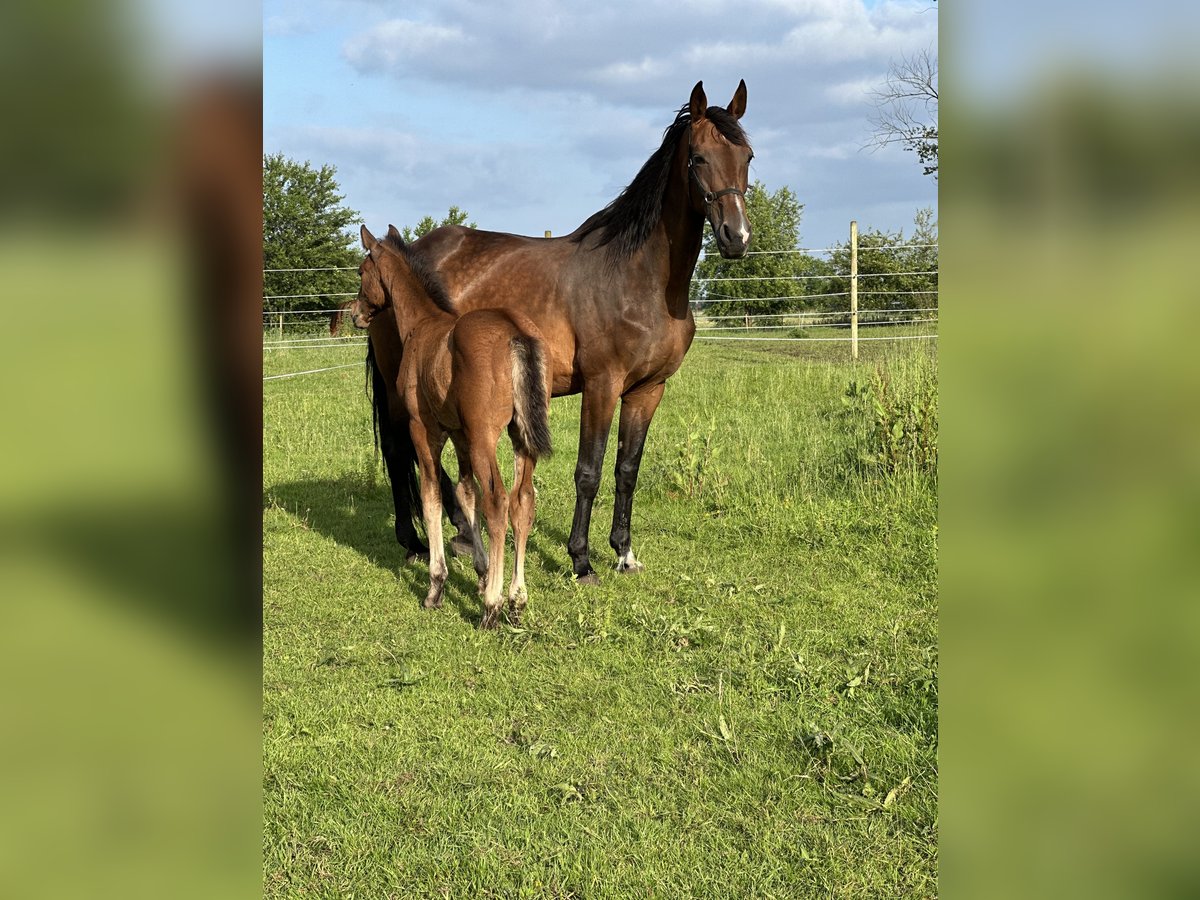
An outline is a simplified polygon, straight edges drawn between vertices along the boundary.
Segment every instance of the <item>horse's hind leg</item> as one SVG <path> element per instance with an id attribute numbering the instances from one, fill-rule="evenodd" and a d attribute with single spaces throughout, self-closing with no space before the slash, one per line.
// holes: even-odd
<path id="1" fill-rule="evenodd" d="M 480 531 L 481 524 L 474 475 L 467 448 L 460 438 L 454 438 L 459 468 L 459 481 L 456 488 L 456 499 L 465 519 L 467 529 L 463 534 L 471 541 L 473 565 L 479 580 L 479 592 L 483 594 L 488 566 L 487 558 Z"/>
<path id="2" fill-rule="evenodd" d="M 514 485 L 508 501 L 514 536 L 514 572 L 508 595 L 510 622 L 514 625 L 519 624 L 527 599 L 523 567 L 527 541 L 534 516 L 535 496 L 533 485 L 533 476 L 536 460 L 518 451 L 515 456 L 515 466 Z"/>
<path id="3" fill-rule="evenodd" d="M 484 614 L 479 628 L 486 629 L 496 628 L 499 609 L 503 604 L 502 587 L 504 571 L 503 555 L 508 522 L 508 501 L 507 492 L 496 459 L 497 435 L 488 440 L 480 441 L 472 446 L 472 464 L 479 483 L 483 509 L 489 537 L 488 558 L 488 568 L 483 600 Z"/>

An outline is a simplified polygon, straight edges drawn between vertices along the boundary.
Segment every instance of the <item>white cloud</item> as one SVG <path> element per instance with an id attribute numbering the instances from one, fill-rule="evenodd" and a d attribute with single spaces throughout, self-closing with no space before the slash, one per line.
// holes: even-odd
<path id="1" fill-rule="evenodd" d="M 276 37 L 286 37 L 310 34 L 316 29 L 306 15 L 270 15 L 263 20 L 263 32 L 265 36 Z"/>
<path id="2" fill-rule="evenodd" d="M 851 80 L 831 84 L 824 89 L 823 94 L 831 103 L 845 107 L 859 107 L 869 102 L 871 93 L 881 86 L 885 74 L 881 72 L 873 77 L 856 78 Z"/>
<path id="3" fill-rule="evenodd" d="M 466 207 L 486 227 L 515 228 L 526 213 L 533 231 L 568 223 L 544 221 L 556 210 L 574 226 L 632 178 L 697 80 L 703 79 L 710 104 L 727 105 L 741 77 L 750 91 L 745 123 L 757 151 L 753 176 L 772 186 L 788 183 L 809 205 L 805 217 L 815 221 L 818 205 L 843 205 L 867 222 L 870 203 L 927 205 L 937 184 L 923 177 L 911 154 L 861 152 L 870 137 L 870 97 L 892 60 L 937 45 L 937 12 L 927 0 L 882 0 L 868 8 L 862 0 L 745 0 L 734 9 L 720 0 L 609 0 L 576 8 L 548 0 L 452 0 L 421 6 L 346 0 L 322 0 L 340 31 L 340 69 L 377 82 L 368 92 L 359 79 L 354 90 L 363 97 L 437 97 L 400 130 L 343 129 L 293 130 L 287 140 L 339 165 L 357 195 L 383 207 L 437 213 L 453 202 Z M 512 135 L 530 136 L 524 145 Z"/>
<path id="4" fill-rule="evenodd" d="M 350 63 L 360 70 L 369 71 L 380 65 L 392 69 L 402 69 L 409 60 L 433 57 L 445 58 L 454 54 L 468 53 L 472 42 L 458 25 L 445 26 L 402 19 L 393 19 L 378 24 L 347 42 L 344 54 Z"/>

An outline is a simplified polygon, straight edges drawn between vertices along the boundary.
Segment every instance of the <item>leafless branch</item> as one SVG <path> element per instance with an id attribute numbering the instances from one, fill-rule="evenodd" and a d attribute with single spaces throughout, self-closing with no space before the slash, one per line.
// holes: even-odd
<path id="1" fill-rule="evenodd" d="M 938 59 L 932 48 L 892 62 L 884 85 L 871 93 L 873 112 L 868 116 L 874 133 L 866 146 L 878 148 L 898 143 L 916 152 L 927 174 L 937 174 L 938 98 Z"/>

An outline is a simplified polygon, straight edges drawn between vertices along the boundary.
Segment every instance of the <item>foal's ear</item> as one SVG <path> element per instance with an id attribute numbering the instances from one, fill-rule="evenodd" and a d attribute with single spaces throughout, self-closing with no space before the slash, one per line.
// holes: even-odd
<path id="1" fill-rule="evenodd" d="M 371 233 L 364 223 L 360 229 L 360 236 L 364 250 L 370 251 L 377 242 L 375 237 Z"/>
<path id="2" fill-rule="evenodd" d="M 404 246 L 404 242 L 403 237 L 399 230 L 394 225 L 389 224 L 387 235 L 387 237 L 399 246 Z"/>
<path id="3" fill-rule="evenodd" d="M 698 81 L 692 91 L 689 102 L 689 113 L 692 121 L 695 122 L 702 118 L 707 108 L 707 99 L 702 86 L 702 81 Z"/>
<path id="4" fill-rule="evenodd" d="M 747 89 L 744 79 L 741 79 L 732 100 L 726 110 L 736 119 L 740 119 L 745 113 L 747 102 Z"/>

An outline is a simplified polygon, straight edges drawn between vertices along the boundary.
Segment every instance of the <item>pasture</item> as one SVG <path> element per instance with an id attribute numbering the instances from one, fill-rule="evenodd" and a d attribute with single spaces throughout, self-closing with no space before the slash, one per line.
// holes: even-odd
<path id="1" fill-rule="evenodd" d="M 571 519 L 579 398 L 555 399 L 550 410 L 556 454 L 536 469 L 537 511 L 526 568 L 530 600 L 521 628 L 476 631 L 481 608 L 469 559 L 453 558 L 442 611 L 422 610 L 428 567 L 406 566 L 392 533 L 390 492 L 371 439 L 361 366 L 264 383 L 264 888 L 267 897 L 927 897 L 937 895 L 937 670 L 936 352 L 929 341 L 867 343 L 854 366 L 845 345 L 696 342 L 671 382 L 649 436 L 634 506 L 633 547 L 647 572 L 618 577 L 608 545 L 616 436 L 611 437 L 590 538 L 600 587 L 574 585 L 565 544 Z M 340 348 L 266 353 L 265 375 L 362 361 L 360 349 Z"/>

